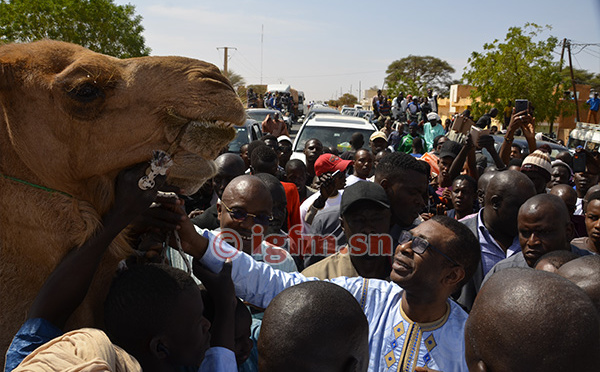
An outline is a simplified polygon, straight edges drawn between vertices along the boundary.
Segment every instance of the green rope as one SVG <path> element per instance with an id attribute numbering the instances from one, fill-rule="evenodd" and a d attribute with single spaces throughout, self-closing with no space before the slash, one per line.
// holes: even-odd
<path id="1" fill-rule="evenodd" d="M 28 182 L 14 177 L 3 175 L 5 174 L 0 174 L 3 178 L 11 180 L 20 183 L 37 188 L 43 190 L 52 194 L 54 193 L 58 193 L 64 195 L 68 197 L 73 198 L 73 196 L 67 193 L 42 186 Z"/>

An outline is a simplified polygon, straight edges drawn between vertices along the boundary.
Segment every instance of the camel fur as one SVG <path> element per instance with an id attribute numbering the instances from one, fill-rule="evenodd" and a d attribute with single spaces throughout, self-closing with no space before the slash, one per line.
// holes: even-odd
<path id="1" fill-rule="evenodd" d="M 0 47 L 0 346 L 3 356 L 13 336 L 26 318 L 28 309 L 45 280 L 68 251 L 82 245 L 100 226 L 101 216 L 109 210 L 114 200 L 114 183 L 119 171 L 150 158 L 154 149 L 169 151 L 175 161 L 167 181 L 193 194 L 215 172 L 214 157 L 235 135 L 234 125 L 242 124 L 246 117 L 242 105 L 229 82 L 213 64 L 182 57 L 147 57 L 122 60 L 97 53 L 73 44 L 47 40 L 28 44 L 9 44 Z M 69 328 L 98 325 L 101 320 L 102 304 L 118 262 L 131 252 L 126 236 L 123 232 L 111 245 L 98 270 L 85 301 L 69 321 Z"/>

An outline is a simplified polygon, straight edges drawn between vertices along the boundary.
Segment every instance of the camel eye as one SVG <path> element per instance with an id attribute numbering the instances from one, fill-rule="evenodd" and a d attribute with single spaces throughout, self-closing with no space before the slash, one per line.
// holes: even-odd
<path id="1" fill-rule="evenodd" d="M 94 85 L 89 83 L 85 83 L 80 85 L 73 88 L 69 93 L 71 97 L 79 101 L 84 103 L 91 102 L 96 99 L 104 96 L 104 92 L 101 89 Z"/>

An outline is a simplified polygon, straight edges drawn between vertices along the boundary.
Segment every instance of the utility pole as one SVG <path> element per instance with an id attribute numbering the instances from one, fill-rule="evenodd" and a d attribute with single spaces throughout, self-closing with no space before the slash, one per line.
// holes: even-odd
<path id="1" fill-rule="evenodd" d="M 359 104 L 360 103 L 362 99 L 361 94 L 362 94 L 361 87 L 361 81 L 359 81 L 359 93 L 358 91 L 359 98 L 358 96 L 359 100 Z"/>
<path id="2" fill-rule="evenodd" d="M 564 56 L 565 48 L 567 40 L 565 37 L 562 44 L 561 56 L 560 58 L 559 69 L 559 73 L 563 72 L 562 71 Z M 553 132 L 553 124 L 551 121 L 550 126 L 550 134 L 554 133 Z M 560 89 L 560 83 L 558 83 L 556 87 L 556 90 Z M 560 126 L 559 124 L 559 128 L 560 130 Z"/>
<path id="3" fill-rule="evenodd" d="M 228 50 L 231 49 L 237 50 L 237 48 L 233 47 L 218 47 L 217 50 L 223 49 L 224 51 L 224 63 L 223 74 L 226 75 L 227 75 L 228 67 Z"/>
<path id="4" fill-rule="evenodd" d="M 571 79 L 572 81 L 574 95 L 574 99 L 576 111 L 576 122 L 580 122 L 580 119 L 577 94 L 576 87 L 576 83 L 574 77 L 571 54 L 571 45 L 570 40 L 567 40 L 567 47 L 569 63 Z"/>
<path id="5" fill-rule="evenodd" d="M 264 34 L 264 25 L 265 24 L 261 25 L 261 57 L 260 76 L 260 83 L 262 86 L 263 80 L 263 52 Z"/>

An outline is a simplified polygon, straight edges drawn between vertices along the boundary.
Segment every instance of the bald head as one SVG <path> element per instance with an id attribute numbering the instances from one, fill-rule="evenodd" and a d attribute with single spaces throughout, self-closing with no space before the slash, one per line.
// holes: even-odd
<path id="1" fill-rule="evenodd" d="M 470 371 L 553 371 L 600 370 L 600 322 L 593 303 L 583 291 L 572 283 L 557 275 L 543 271 L 520 268 L 509 268 L 496 273 L 484 284 L 477 297 L 465 326 L 466 361 Z"/>
<path id="2" fill-rule="evenodd" d="M 560 275 L 572 282 L 582 289 L 591 299 L 600 315 L 600 256 L 594 255 L 587 255 L 568 262 L 559 268 L 558 273 Z"/>
<path id="3" fill-rule="evenodd" d="M 225 170 L 232 173 L 237 173 L 237 175 L 244 174 L 245 169 L 245 165 L 242 159 L 239 155 L 231 153 L 225 153 L 220 155 L 215 159 L 215 163 L 219 171 L 221 170 Z"/>
<path id="4" fill-rule="evenodd" d="M 501 172 L 496 172 L 494 176 L 489 181 L 486 194 L 486 205 L 494 195 L 500 195 L 505 198 L 514 198 L 521 201 L 519 204 L 521 204 L 526 200 L 536 194 L 534 186 L 531 180 L 527 176 L 520 172 L 512 171 L 505 171 Z"/>
<path id="5" fill-rule="evenodd" d="M 251 239 L 253 226 L 258 223 L 266 230 L 269 226 L 269 221 L 272 216 L 273 202 L 271 195 L 268 188 L 264 182 L 256 176 L 245 175 L 234 178 L 225 189 L 221 200 L 217 205 L 217 211 L 221 229 L 229 229 L 238 233 L 242 239 L 243 248 L 246 253 L 252 252 Z M 240 214 L 249 214 L 243 219 L 233 217 Z M 260 217 L 253 217 L 248 215 L 251 214 Z"/>
<path id="6" fill-rule="evenodd" d="M 575 253 L 571 251 L 563 250 L 548 252 L 538 259 L 534 266 L 535 270 L 542 270 L 547 271 L 553 273 L 557 273 L 559 268 L 566 263 L 572 260 L 576 259 L 580 256 Z"/>
<path id="7" fill-rule="evenodd" d="M 315 281 L 302 283 L 284 290 L 272 301 L 265 312 L 258 341 L 259 365 L 260 372 L 285 371 L 366 371 L 369 363 L 368 336 L 368 323 L 356 299 L 344 289 L 332 283 Z"/>
<path id="8" fill-rule="evenodd" d="M 533 214 L 538 217 L 542 217 L 544 213 L 552 213 L 552 217 L 557 220 L 557 224 L 566 224 L 571 220 L 563 200 L 554 194 L 539 194 L 528 199 L 524 202 L 519 211 L 519 215 L 524 214 Z"/>
<path id="9" fill-rule="evenodd" d="M 488 171 L 486 172 L 485 172 L 479 177 L 477 185 L 477 197 L 480 205 L 482 208 L 485 204 L 485 194 L 490 181 L 495 175 L 497 173 L 494 171 Z"/>
<path id="10" fill-rule="evenodd" d="M 239 155 L 231 153 L 225 153 L 215 158 L 215 164 L 217 167 L 217 174 L 212 178 L 213 189 L 219 198 L 221 198 L 225 188 L 233 178 L 244 174 L 246 168 L 243 160 Z"/>
<path id="11" fill-rule="evenodd" d="M 569 213 L 569 215 L 573 215 L 575 211 L 577 200 L 577 194 L 575 190 L 571 186 L 564 184 L 558 184 L 550 189 L 550 194 L 554 195 L 562 199 L 566 206 Z"/>
<path id="12" fill-rule="evenodd" d="M 269 200 L 269 204 L 271 204 L 271 196 L 268 188 L 264 182 L 258 177 L 251 175 L 241 175 L 232 180 L 225 189 L 222 199 L 226 201 L 232 201 L 232 200 L 240 197 L 244 198 L 250 198 L 265 199 Z"/>
<path id="13" fill-rule="evenodd" d="M 509 237 L 517 235 L 517 217 L 520 206 L 528 199 L 537 194 L 533 183 L 527 176 L 520 172 L 508 170 L 496 173 L 489 182 L 485 195 L 485 204 L 483 214 L 484 218 L 484 222 L 489 231 L 493 231 L 492 235 L 496 238 L 493 233 L 505 235 Z"/>

